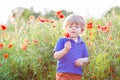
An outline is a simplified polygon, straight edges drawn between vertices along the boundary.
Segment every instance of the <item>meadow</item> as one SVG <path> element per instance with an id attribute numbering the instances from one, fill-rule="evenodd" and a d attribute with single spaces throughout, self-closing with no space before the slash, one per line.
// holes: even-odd
<path id="1" fill-rule="evenodd" d="M 53 57 L 53 53 L 54 47 L 58 38 L 63 37 L 64 37 L 64 32 L 62 28 L 62 24 L 64 20 L 64 15 L 57 16 L 59 17 L 59 20 L 49 19 L 39 17 L 37 18 L 31 15 L 29 19 L 25 22 L 22 23 L 22 25 L 7 25 L 9 26 L 4 25 L 0 25 L 0 80 L 55 80 L 56 66 L 56 61 Z M 88 18 L 86 20 L 86 33 L 82 37 L 86 43 L 87 46 L 89 51 L 90 56 L 89 57 L 90 63 L 83 66 L 83 75 L 82 80 L 120 80 L 120 20 L 120 16 L 114 16 L 112 17 L 105 17 L 100 19 Z"/>

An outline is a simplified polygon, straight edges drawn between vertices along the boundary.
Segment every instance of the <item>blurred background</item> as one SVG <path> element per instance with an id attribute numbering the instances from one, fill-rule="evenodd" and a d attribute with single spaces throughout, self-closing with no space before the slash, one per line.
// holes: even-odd
<path id="1" fill-rule="evenodd" d="M 0 0 L 0 11 L 1 9 L 0 16 L 0 22 L 1 24 L 5 24 L 10 20 L 8 19 L 12 16 L 18 17 L 33 14 L 36 16 L 41 15 L 47 16 L 47 18 L 49 13 L 50 15 L 52 11 L 64 10 L 64 11 L 77 13 L 83 16 L 88 18 L 88 17 L 101 18 L 101 16 L 102 16 L 113 7 L 117 6 L 120 7 L 120 0 L 64 0 L 66 1 L 62 0 L 53 1 L 49 0 L 9 0 L 11 1 L 5 0 Z M 27 11 L 26 13 L 24 12 Z M 51 15 L 50 16 L 51 18 Z"/>

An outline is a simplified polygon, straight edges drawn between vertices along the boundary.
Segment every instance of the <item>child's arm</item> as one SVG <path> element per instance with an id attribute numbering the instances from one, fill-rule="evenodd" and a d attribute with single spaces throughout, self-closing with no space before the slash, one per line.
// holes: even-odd
<path id="1" fill-rule="evenodd" d="M 88 63 L 89 61 L 88 57 L 84 58 L 82 58 L 83 63 Z"/>
<path id="2" fill-rule="evenodd" d="M 57 59 L 59 59 L 63 57 L 67 52 L 67 50 L 65 48 L 59 51 L 56 51 L 54 54 L 54 58 Z"/>
<path id="3" fill-rule="evenodd" d="M 84 57 L 86 58 L 80 58 L 75 61 L 75 65 L 78 66 L 83 66 L 84 63 L 88 63 L 89 61 L 88 57 Z"/>
<path id="4" fill-rule="evenodd" d="M 54 56 L 55 59 L 59 59 L 63 57 L 70 49 L 71 48 L 71 44 L 70 41 L 67 41 L 65 44 L 63 49 L 59 51 L 55 51 Z"/>

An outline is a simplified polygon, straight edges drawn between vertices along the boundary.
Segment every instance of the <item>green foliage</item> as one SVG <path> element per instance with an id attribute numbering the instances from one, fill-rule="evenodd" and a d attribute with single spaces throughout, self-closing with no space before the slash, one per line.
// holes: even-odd
<path id="1" fill-rule="evenodd" d="M 109 11 L 108 10 L 104 16 L 104 17 L 108 17 L 106 16 L 111 17 L 118 15 L 120 15 L 120 9 L 117 5 L 116 7 L 112 7 Z"/>
<path id="2" fill-rule="evenodd" d="M 25 18 L 23 19 L 28 20 L 29 19 L 29 15 L 30 17 L 33 13 L 31 10 L 27 9 L 25 9 L 21 16 L 21 18 Z"/>

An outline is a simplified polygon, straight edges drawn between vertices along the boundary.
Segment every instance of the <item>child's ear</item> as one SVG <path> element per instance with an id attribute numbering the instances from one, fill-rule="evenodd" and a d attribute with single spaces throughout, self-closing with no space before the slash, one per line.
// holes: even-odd
<path id="1" fill-rule="evenodd" d="M 84 33 L 84 29 L 82 29 L 81 32 L 82 35 Z"/>

